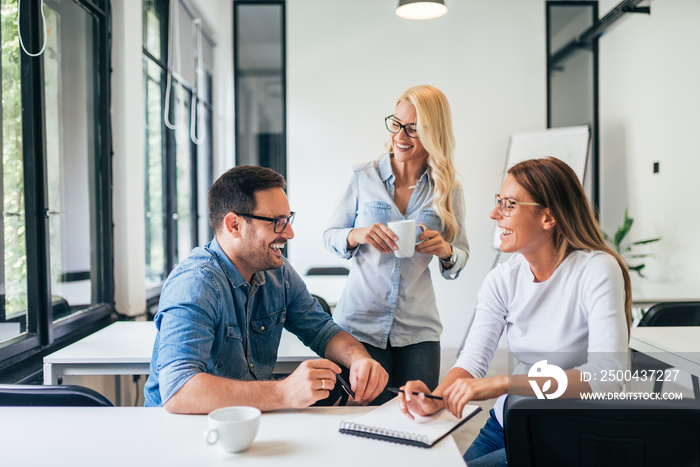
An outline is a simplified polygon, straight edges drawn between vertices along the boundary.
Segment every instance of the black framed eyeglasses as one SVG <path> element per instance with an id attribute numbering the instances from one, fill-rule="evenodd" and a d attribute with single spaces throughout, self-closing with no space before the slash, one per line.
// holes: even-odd
<path id="1" fill-rule="evenodd" d="M 255 219 L 274 223 L 274 229 L 273 229 L 275 233 L 282 233 L 286 229 L 287 225 L 292 225 L 295 216 L 295 212 L 291 212 L 289 216 L 284 217 L 274 218 L 260 216 L 244 213 L 234 213 L 240 216 Z"/>
<path id="2" fill-rule="evenodd" d="M 525 205 L 542 206 L 538 203 L 530 202 L 523 202 L 514 200 L 510 198 L 501 198 L 499 194 L 495 195 L 496 206 L 499 207 L 501 215 L 505 217 L 509 217 L 512 213 L 515 206 L 518 205 Z"/>
<path id="3" fill-rule="evenodd" d="M 418 138 L 417 127 L 415 123 L 402 124 L 394 118 L 394 114 L 389 116 L 385 117 L 385 124 L 388 131 L 394 134 L 397 134 L 403 129 L 408 137 L 413 139 Z"/>

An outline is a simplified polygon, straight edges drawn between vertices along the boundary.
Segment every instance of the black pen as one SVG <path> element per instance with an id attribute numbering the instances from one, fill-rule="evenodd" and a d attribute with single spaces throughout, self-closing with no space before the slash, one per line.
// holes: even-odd
<path id="1" fill-rule="evenodd" d="M 341 374 L 336 374 L 336 378 L 337 380 L 348 395 L 354 399 L 355 399 L 355 394 L 352 390 L 350 386 L 340 375 Z"/>
<path id="2" fill-rule="evenodd" d="M 438 396 L 430 395 L 432 394 L 421 393 L 415 391 L 411 393 L 416 396 L 419 396 L 420 394 L 424 394 L 425 397 L 430 399 L 439 400 L 443 400 L 443 398 Z M 404 393 L 404 389 L 394 388 L 386 388 L 387 391 L 394 393 Z"/>

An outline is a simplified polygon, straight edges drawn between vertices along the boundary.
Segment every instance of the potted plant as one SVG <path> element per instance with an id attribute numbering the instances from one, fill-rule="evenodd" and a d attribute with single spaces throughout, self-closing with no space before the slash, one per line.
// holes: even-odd
<path id="1" fill-rule="evenodd" d="M 630 264 L 630 260 L 638 260 L 647 257 L 653 257 L 653 254 L 637 254 L 632 252 L 633 247 L 641 245 L 648 244 L 660 241 L 661 237 L 631 242 L 625 241 L 635 219 L 629 217 L 627 208 L 625 211 L 623 225 L 617 231 L 612 238 L 604 232 L 603 233 L 605 239 L 613 248 L 626 262 L 630 271 L 635 271 L 642 279 L 647 277 L 641 272 L 645 267 L 644 263 L 634 265 Z"/>

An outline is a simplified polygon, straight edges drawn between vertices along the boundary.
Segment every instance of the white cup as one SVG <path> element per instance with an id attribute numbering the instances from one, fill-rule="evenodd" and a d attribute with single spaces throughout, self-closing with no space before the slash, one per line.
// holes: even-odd
<path id="1" fill-rule="evenodd" d="M 415 246 L 421 243 L 424 240 L 416 241 L 417 235 L 416 229 L 419 228 L 424 232 L 428 229 L 422 224 L 416 225 L 416 220 L 401 220 L 389 222 L 387 225 L 398 237 L 398 241 L 396 242 L 398 249 L 394 250 L 394 255 L 398 258 L 404 258 L 413 256 L 415 250 Z"/>
<path id="2" fill-rule="evenodd" d="M 258 430 L 261 413 L 259 409 L 251 407 L 241 406 L 234 406 L 217 409 L 211 412 L 207 417 L 209 429 L 204 434 L 204 441 L 210 445 L 218 444 L 224 451 L 232 453 L 244 451 L 250 447 L 255 437 Z"/>

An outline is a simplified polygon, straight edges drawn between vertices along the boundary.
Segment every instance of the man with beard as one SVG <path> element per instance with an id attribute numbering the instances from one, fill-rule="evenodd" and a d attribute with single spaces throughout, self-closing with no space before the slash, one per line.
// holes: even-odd
<path id="1" fill-rule="evenodd" d="M 171 413 L 207 413 L 219 407 L 238 405 L 254 406 L 264 411 L 305 407 L 328 397 L 343 366 L 350 369 L 350 383 L 360 404 L 370 403 L 384 388 L 389 376 L 358 341 L 337 326 L 309 293 L 302 280 L 281 254 L 281 249 L 294 235 L 291 224 L 294 217 L 284 191 L 286 185 L 283 177 L 270 169 L 254 166 L 239 166 L 228 171 L 213 184 L 208 193 L 209 221 L 216 237 L 205 246 L 196 248 L 169 276 L 163 286 L 155 322 L 158 331 L 145 390 L 146 406 L 163 406 Z M 305 345 L 326 358 L 305 361 L 284 380 L 271 380 L 283 327 L 297 335 Z"/>

